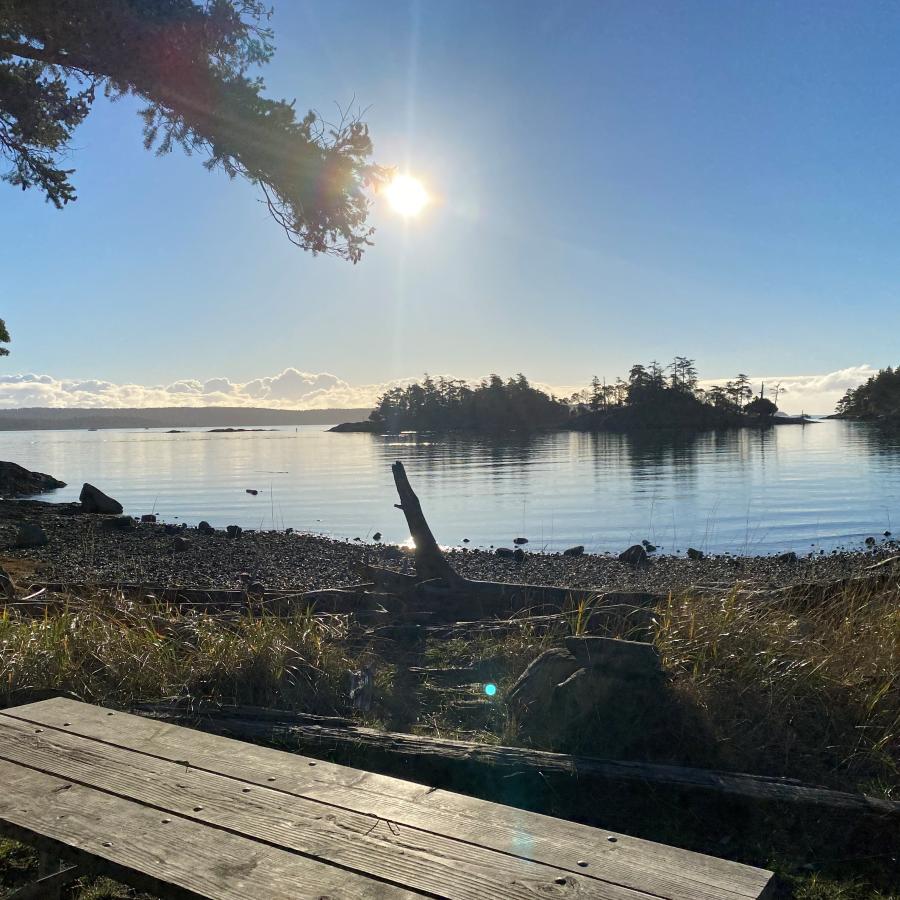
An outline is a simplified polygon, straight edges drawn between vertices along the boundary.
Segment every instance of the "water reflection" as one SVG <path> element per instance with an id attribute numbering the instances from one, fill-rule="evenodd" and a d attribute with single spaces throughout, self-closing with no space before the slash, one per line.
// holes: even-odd
<path id="1" fill-rule="evenodd" d="M 83 481 L 96 482 L 136 513 L 154 511 L 166 518 L 206 519 L 218 526 L 234 523 L 250 528 L 291 526 L 351 538 L 381 531 L 387 541 L 405 540 L 404 518 L 397 510 L 389 463 L 403 459 L 441 542 L 455 544 L 469 537 L 472 546 L 508 544 L 516 535 L 528 536 L 531 549 L 559 549 L 580 543 L 593 550 L 616 550 L 644 538 L 670 551 L 692 545 L 709 551 L 762 552 L 837 546 L 889 530 L 900 515 L 900 438 L 864 424 L 825 422 L 817 425 L 702 433 L 698 435 L 547 433 L 531 435 L 438 438 L 422 435 L 328 434 L 317 428 L 254 433 L 211 434 L 196 430 L 174 435 L 151 431 L 5 433 L 0 436 L 0 456 L 65 479 L 70 485 L 57 496 L 74 500 Z M 260 490 L 256 498 L 246 494 L 247 487 Z"/>

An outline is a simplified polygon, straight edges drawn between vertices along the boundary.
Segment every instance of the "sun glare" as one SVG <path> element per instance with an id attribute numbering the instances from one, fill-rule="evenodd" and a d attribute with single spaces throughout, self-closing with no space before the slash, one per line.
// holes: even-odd
<path id="1" fill-rule="evenodd" d="M 393 210 L 406 218 L 418 215 L 428 203 L 430 199 L 422 183 L 417 179 L 408 175 L 397 175 L 384 189 L 384 193 Z"/>

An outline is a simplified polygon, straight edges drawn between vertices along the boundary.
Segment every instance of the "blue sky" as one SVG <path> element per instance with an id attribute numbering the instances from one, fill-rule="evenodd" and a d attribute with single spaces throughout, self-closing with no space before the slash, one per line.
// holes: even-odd
<path id="1" fill-rule="evenodd" d="M 633 361 L 692 355 L 705 377 L 825 375 L 896 363 L 900 315 L 900 6 L 891 3 L 595 2 L 302 2 L 274 0 L 277 53 L 264 72 L 270 92 L 327 114 L 356 97 L 370 123 L 378 162 L 410 167 L 441 200 L 410 224 L 381 207 L 373 211 L 377 242 L 359 266 L 306 254 L 291 246 L 266 215 L 252 186 L 203 171 L 200 159 L 144 152 L 134 104 L 101 102 L 77 135 L 71 159 L 80 199 L 60 213 L 35 194 L 0 186 L 0 233 L 5 281 L 2 311 L 14 338 L 4 371 L 48 377 L 47 403 L 86 393 L 55 387 L 79 382 L 160 387 L 224 378 L 241 384 L 291 370 L 333 374 L 348 390 L 432 371 L 467 376 L 524 371 L 539 382 L 566 387 L 624 373 Z"/>

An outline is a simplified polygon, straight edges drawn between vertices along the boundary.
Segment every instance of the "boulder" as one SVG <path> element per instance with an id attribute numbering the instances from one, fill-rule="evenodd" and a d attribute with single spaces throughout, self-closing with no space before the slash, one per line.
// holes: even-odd
<path id="1" fill-rule="evenodd" d="M 657 677 L 661 672 L 659 653 L 652 644 L 597 636 L 569 636 L 564 639 L 566 648 L 581 666 L 619 674 L 624 677 Z"/>
<path id="2" fill-rule="evenodd" d="M 576 557 L 584 555 L 585 549 L 583 545 L 579 545 L 568 548 L 562 552 L 564 556 L 572 557 Z"/>
<path id="3" fill-rule="evenodd" d="M 640 567 L 646 565 L 648 561 L 648 555 L 643 545 L 639 544 L 635 544 L 619 554 L 618 559 L 622 562 L 626 563 L 634 567 Z"/>
<path id="4" fill-rule="evenodd" d="M 704 552 L 695 548 L 689 547 L 687 551 L 687 557 L 692 560 L 697 561 L 703 560 L 705 556 Z"/>
<path id="5" fill-rule="evenodd" d="M 82 511 L 87 513 L 120 515 L 124 510 L 120 503 L 107 495 L 94 486 L 88 483 L 84 483 L 79 497 L 82 507 Z"/>
<path id="6" fill-rule="evenodd" d="M 534 708 L 547 706 L 556 686 L 566 680 L 580 668 L 580 664 L 568 650 L 561 648 L 553 648 L 544 652 L 530 663 L 507 694 L 507 701 L 520 719 L 526 716 Z"/>
<path id="7" fill-rule="evenodd" d="M 186 538 L 180 535 L 175 537 L 172 543 L 172 550 L 177 553 L 187 551 L 191 549 L 191 542 Z"/>
<path id="8" fill-rule="evenodd" d="M 33 523 L 23 523 L 18 528 L 16 536 L 16 547 L 23 548 L 30 548 L 42 546 L 48 544 L 48 538 L 44 530 L 39 524 Z"/>
<path id="9" fill-rule="evenodd" d="M 382 536 L 381 532 L 375 532 L 372 536 L 373 541 L 377 542 L 381 541 Z"/>
<path id="10" fill-rule="evenodd" d="M 514 551 L 512 548 L 500 547 L 495 550 L 495 556 L 502 558 L 507 558 L 511 559 L 514 558 Z"/>
<path id="11" fill-rule="evenodd" d="M 141 523 L 146 523 L 151 524 L 156 523 L 157 519 L 156 514 L 143 514 L 140 519 Z"/>
<path id="12" fill-rule="evenodd" d="M 229 525 L 226 529 L 228 536 L 232 538 L 238 538 L 242 533 L 242 528 L 237 525 Z"/>
<path id="13" fill-rule="evenodd" d="M 0 496 L 7 497 L 27 496 L 59 488 L 65 487 L 65 483 L 43 473 L 30 471 L 13 462 L 0 461 Z"/>
<path id="14" fill-rule="evenodd" d="M 203 520 L 197 526 L 199 533 L 206 535 L 212 534 L 216 531 L 207 521 Z"/>
<path id="15" fill-rule="evenodd" d="M 513 557 L 515 562 L 520 564 L 524 562 L 526 555 L 524 551 L 519 547 L 514 550 Z"/>
<path id="16" fill-rule="evenodd" d="M 776 561 L 782 563 L 793 564 L 798 562 L 798 557 L 795 551 L 785 552 L 774 557 Z"/>

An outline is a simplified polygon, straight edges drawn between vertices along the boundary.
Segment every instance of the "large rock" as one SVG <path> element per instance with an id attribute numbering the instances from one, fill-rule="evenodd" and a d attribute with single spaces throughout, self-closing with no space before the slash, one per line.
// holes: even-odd
<path id="1" fill-rule="evenodd" d="M 635 568 L 645 566 L 648 562 L 648 555 L 646 550 L 642 544 L 635 544 L 618 555 L 618 560 L 628 564 Z"/>
<path id="2" fill-rule="evenodd" d="M 581 666 L 597 669 L 612 674 L 619 674 L 626 677 L 656 677 L 661 671 L 659 653 L 653 645 L 648 643 L 595 636 L 568 636 L 564 641 L 566 648 Z"/>
<path id="3" fill-rule="evenodd" d="M 43 473 L 30 471 L 19 465 L 12 462 L 0 461 L 0 496 L 7 497 L 27 496 L 59 488 L 65 487 L 65 483 Z"/>
<path id="4" fill-rule="evenodd" d="M 545 651 L 527 667 L 506 697 L 519 740 L 547 750 L 586 754 L 619 759 L 653 759 L 661 761 L 705 762 L 707 751 L 714 754 L 714 745 L 701 721 L 668 684 L 657 652 L 651 644 L 600 637 L 566 637 L 566 647 Z"/>
<path id="5" fill-rule="evenodd" d="M 79 498 L 81 502 L 83 512 L 90 513 L 120 515 L 123 511 L 122 505 L 117 501 L 107 495 L 94 486 L 88 483 L 84 483 Z"/>
<path id="6" fill-rule="evenodd" d="M 48 544 L 48 538 L 44 530 L 40 525 L 33 523 L 23 523 L 18 527 L 16 538 L 16 547 L 23 548 L 29 548 L 42 546 Z"/>

